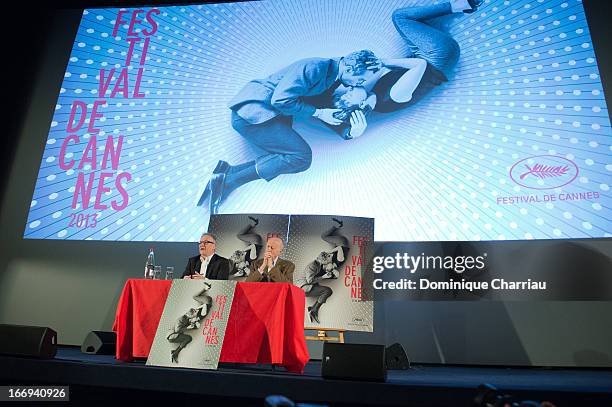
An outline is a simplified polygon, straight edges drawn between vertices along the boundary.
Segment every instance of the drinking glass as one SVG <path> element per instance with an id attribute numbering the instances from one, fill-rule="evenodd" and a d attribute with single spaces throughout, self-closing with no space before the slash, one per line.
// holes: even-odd
<path id="1" fill-rule="evenodd" d="M 166 268 L 165 279 L 167 280 L 171 280 L 173 279 L 174 267 L 172 266 L 167 266 Z"/>
<path id="2" fill-rule="evenodd" d="M 162 267 L 160 266 L 154 266 L 154 274 L 153 279 L 159 280 L 160 278 L 161 280 L 161 273 Z"/>

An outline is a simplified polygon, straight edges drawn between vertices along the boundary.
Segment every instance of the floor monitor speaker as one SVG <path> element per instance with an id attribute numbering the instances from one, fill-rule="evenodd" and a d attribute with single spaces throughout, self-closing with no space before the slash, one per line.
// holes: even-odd
<path id="1" fill-rule="evenodd" d="M 386 369 L 385 350 L 384 345 L 358 344 L 337 343 L 325 342 L 323 350 L 322 371 L 322 377 L 329 379 L 339 379 L 373 381 L 385 381 L 387 373 Z"/>
<path id="2" fill-rule="evenodd" d="M 52 358 L 56 355 L 57 347 L 57 333 L 53 329 L 46 327 L 11 325 L 0 324 L 0 353 L 8 355 L 25 356 L 46 359 Z"/>

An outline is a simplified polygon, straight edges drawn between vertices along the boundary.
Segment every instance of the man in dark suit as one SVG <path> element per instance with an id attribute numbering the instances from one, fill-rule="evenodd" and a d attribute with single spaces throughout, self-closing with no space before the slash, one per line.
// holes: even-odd
<path id="1" fill-rule="evenodd" d="M 216 245 L 216 239 L 214 234 L 206 233 L 201 236 L 199 243 L 199 255 L 189 258 L 188 262 L 182 277 L 184 278 L 199 279 L 207 278 L 217 280 L 227 280 L 229 275 L 230 265 L 229 260 L 216 254 L 215 255 Z"/>
<path id="2" fill-rule="evenodd" d="M 294 116 L 313 117 L 331 125 L 339 125 L 343 121 L 333 116 L 341 109 L 319 109 L 307 102 L 307 97 L 319 95 L 331 88 L 342 84 L 346 86 L 358 86 L 374 76 L 380 65 L 378 58 L 370 50 L 360 50 L 340 58 L 309 58 L 298 61 L 263 79 L 249 81 L 229 104 L 232 114 L 232 127 L 249 142 L 266 153 L 252 161 L 234 165 L 222 160 L 217 163 L 212 176 L 197 205 L 202 206 L 209 199 L 210 214 L 216 214 L 221 203 L 235 189 L 249 182 L 259 179 L 271 180 L 282 174 L 298 173 L 306 170 L 311 166 L 312 154 L 310 146 L 292 127 Z"/>
<path id="3" fill-rule="evenodd" d="M 280 255 L 284 248 L 284 243 L 279 237 L 270 237 L 267 241 L 265 254 L 263 259 L 260 259 L 252 263 L 250 273 L 245 282 L 284 282 L 293 283 L 293 274 L 296 266 L 290 261 L 279 258 Z"/>

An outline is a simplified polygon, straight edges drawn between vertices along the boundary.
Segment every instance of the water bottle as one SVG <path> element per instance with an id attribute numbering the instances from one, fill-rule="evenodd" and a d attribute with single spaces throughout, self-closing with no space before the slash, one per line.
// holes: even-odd
<path id="1" fill-rule="evenodd" d="M 144 278 L 147 279 L 153 279 L 154 273 L 154 271 L 155 261 L 153 248 L 150 248 L 150 251 L 147 257 L 146 263 L 145 265 Z"/>

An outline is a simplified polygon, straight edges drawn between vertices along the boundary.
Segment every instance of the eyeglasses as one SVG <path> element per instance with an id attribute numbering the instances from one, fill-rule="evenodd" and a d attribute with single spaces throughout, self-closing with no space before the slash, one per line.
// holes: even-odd
<path id="1" fill-rule="evenodd" d="M 204 241 L 200 241 L 199 243 L 200 245 L 215 244 L 215 242 L 214 241 L 206 240 Z"/>

